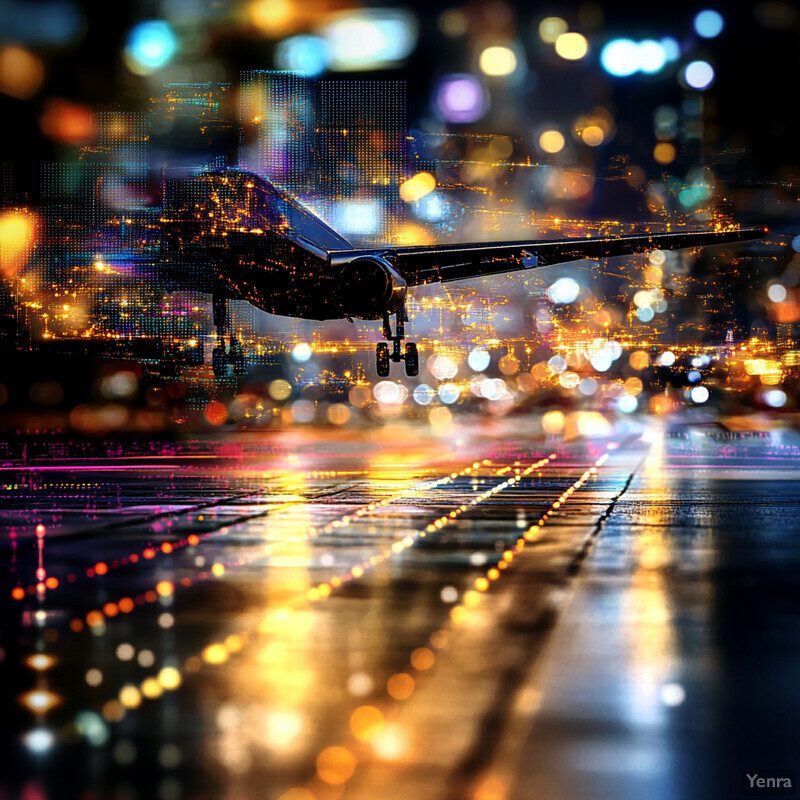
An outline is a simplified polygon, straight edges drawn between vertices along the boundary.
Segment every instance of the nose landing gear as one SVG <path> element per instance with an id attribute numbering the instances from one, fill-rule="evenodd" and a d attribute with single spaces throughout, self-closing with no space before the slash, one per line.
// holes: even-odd
<path id="1" fill-rule="evenodd" d="M 228 307 L 226 298 L 213 297 L 213 316 L 214 324 L 217 330 L 217 343 L 212 351 L 212 369 L 215 377 L 228 377 L 231 366 L 235 376 L 246 375 L 247 369 L 244 350 L 240 341 L 230 330 Z M 225 335 L 229 335 L 230 347 L 226 350 Z"/>
<path id="2" fill-rule="evenodd" d="M 405 308 L 403 307 L 395 313 L 396 319 L 396 331 L 393 335 L 389 314 L 385 313 L 383 317 L 383 336 L 392 343 L 392 349 L 390 353 L 389 344 L 383 343 L 378 344 L 376 350 L 376 362 L 377 372 L 380 377 L 388 377 L 390 373 L 390 363 L 404 361 L 406 374 L 411 377 L 418 375 L 419 371 L 419 361 L 417 345 L 411 342 L 405 343 L 404 352 L 401 352 L 402 342 L 405 337 L 404 326 L 407 319 Z"/>

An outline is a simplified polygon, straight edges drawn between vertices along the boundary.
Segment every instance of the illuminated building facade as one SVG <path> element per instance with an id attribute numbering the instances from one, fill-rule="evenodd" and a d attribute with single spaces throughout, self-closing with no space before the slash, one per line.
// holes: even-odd
<path id="1" fill-rule="evenodd" d="M 240 77 L 239 96 L 239 118 L 241 137 L 239 153 L 239 166 L 259 174 L 288 191 L 301 192 L 307 189 L 311 178 L 308 171 L 314 166 L 311 148 L 313 140 L 313 90 L 309 81 L 293 72 L 258 70 L 243 72 Z"/>

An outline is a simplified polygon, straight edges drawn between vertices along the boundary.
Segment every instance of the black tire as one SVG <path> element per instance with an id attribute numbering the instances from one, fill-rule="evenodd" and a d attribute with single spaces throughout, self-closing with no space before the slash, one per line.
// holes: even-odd
<path id="1" fill-rule="evenodd" d="M 236 376 L 244 376 L 247 372 L 247 368 L 244 350 L 238 339 L 232 341 L 229 353 L 229 361 L 233 368 L 233 374 Z"/>
<path id="2" fill-rule="evenodd" d="M 212 369 L 215 377 L 228 377 L 228 358 L 224 346 L 218 345 L 212 349 Z"/>
<path id="3" fill-rule="evenodd" d="M 419 360 L 417 346 L 415 343 L 407 343 L 405 346 L 405 367 L 406 373 L 409 377 L 413 377 L 419 375 Z"/>
<path id="4" fill-rule="evenodd" d="M 378 377 L 388 377 L 390 373 L 390 366 L 389 349 L 387 343 L 378 343 L 376 350 L 376 366 Z"/>

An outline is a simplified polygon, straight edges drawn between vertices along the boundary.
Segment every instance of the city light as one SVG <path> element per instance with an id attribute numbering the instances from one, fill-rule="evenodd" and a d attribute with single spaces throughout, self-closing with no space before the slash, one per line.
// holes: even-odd
<path id="1" fill-rule="evenodd" d="M 766 617 L 791 618 L 793 506 L 800 379 L 800 230 L 789 88 L 800 71 L 789 43 L 800 18 L 786 2 L 620 14 L 600 3 L 547 7 L 510 0 L 416 6 L 331 0 L 134 0 L 119 30 L 80 10 L 79 0 L 5 0 L 0 85 L 9 147 L 0 167 L 0 419 L 3 429 L 7 618 L 0 658 L 7 666 L 9 775 L 0 775 L 0 795 L 91 797 L 274 796 L 279 800 L 404 796 L 527 800 L 590 773 L 592 796 L 635 796 L 643 784 L 638 733 L 646 738 L 648 791 L 655 798 L 688 784 L 715 746 L 713 725 L 681 727 L 698 704 L 711 722 L 727 719 L 714 676 L 739 676 L 735 694 L 766 750 L 778 752 L 794 719 L 793 692 L 784 692 L 783 720 L 763 679 L 797 649 L 791 625 L 776 629 L 787 646 L 757 653 L 730 643 L 754 641 Z M 755 571 L 758 589 L 777 568 L 781 592 L 748 591 L 732 605 L 724 562 Z M 611 769 L 600 731 L 625 730 Z M 505 709 L 509 676 L 521 678 L 520 705 Z M 539 706 L 548 716 L 531 749 L 528 728 Z M 525 688 L 544 665 L 556 679 Z"/>
<path id="2" fill-rule="evenodd" d="M 42 754 L 50 750 L 54 746 L 55 738 L 51 730 L 39 728 L 26 733 L 23 738 L 24 743 L 27 749 L 33 753 L 38 754 Z"/>
<path id="3" fill-rule="evenodd" d="M 344 233 L 353 234 L 374 234 L 380 229 L 381 219 L 380 209 L 376 202 L 368 200 L 355 200 L 339 204 L 334 211 L 334 223 L 336 228 Z"/>
<path id="4" fill-rule="evenodd" d="M 676 150 L 675 145 L 669 142 L 660 142 L 654 146 L 653 154 L 654 160 L 660 164 L 670 164 L 675 160 L 677 151 Z"/>
<path id="5" fill-rule="evenodd" d="M 311 347 L 306 343 L 299 343 L 292 349 L 292 358 L 299 363 L 305 363 L 311 358 L 312 354 Z M 284 392 L 281 388 L 280 393 Z"/>
<path id="6" fill-rule="evenodd" d="M 780 303 L 786 300 L 788 293 L 786 287 L 781 284 L 782 283 L 774 282 L 768 288 L 767 293 L 770 300 L 775 303 Z"/>
<path id="7" fill-rule="evenodd" d="M 416 19 L 411 12 L 397 8 L 345 10 L 332 16 L 322 27 L 321 33 L 328 46 L 330 58 L 330 70 L 361 70 L 396 66 L 411 54 L 417 43 L 418 27 Z"/>
<path id="8" fill-rule="evenodd" d="M 638 42 L 627 38 L 612 39 L 601 50 L 600 59 L 602 67 L 611 75 L 615 77 L 628 77 L 640 72 L 647 74 L 655 74 L 661 71 L 667 63 L 677 57 L 673 43 L 651 39 L 646 39 Z"/>
<path id="9" fill-rule="evenodd" d="M 683 70 L 683 78 L 688 87 L 699 91 L 703 91 L 711 86 L 715 77 L 715 73 L 713 68 L 708 62 L 701 60 L 697 60 L 689 63 Z"/>
<path id="10" fill-rule="evenodd" d="M 18 45 L 5 45 L 0 48 L 0 92 L 22 100 L 32 97 L 39 89 L 45 77 L 44 64 L 37 55 L 25 48 Z"/>
<path id="11" fill-rule="evenodd" d="M 640 61 L 638 44 L 634 40 L 624 39 L 614 39 L 603 47 L 600 57 L 601 64 L 608 73 L 615 77 L 627 77 L 636 73 L 640 66 Z"/>
<path id="12" fill-rule="evenodd" d="M 578 32 L 567 32 L 559 35 L 555 42 L 555 50 L 558 55 L 565 60 L 576 61 L 585 57 L 589 48 L 587 38 Z"/>
<path id="13" fill-rule="evenodd" d="M 441 80 L 435 94 L 436 106 L 446 121 L 458 123 L 468 123 L 477 121 L 485 114 L 488 108 L 487 100 L 482 86 L 475 76 L 468 74 L 457 74 L 447 76 Z"/>
<path id="14" fill-rule="evenodd" d="M 134 26 L 128 34 L 125 51 L 125 58 L 128 68 L 136 74 L 145 75 L 155 71 L 167 65 L 173 58 L 177 51 L 178 41 L 170 24 L 163 20 L 150 20 L 141 22 Z"/>
<path id="15" fill-rule="evenodd" d="M 565 143 L 565 139 L 562 133 L 554 129 L 542 131 L 538 139 L 539 146 L 545 153 L 554 154 L 560 152 L 564 147 Z"/>
<path id="16" fill-rule="evenodd" d="M 482 372 L 487 369 L 490 363 L 491 359 L 490 353 L 484 349 L 476 348 L 471 351 L 468 357 L 468 365 L 474 372 Z"/>
<path id="17" fill-rule="evenodd" d="M 25 210 L 11 210 L 0 212 L 0 272 L 7 277 L 14 275 L 23 265 L 30 252 L 35 240 L 35 219 L 33 215 Z"/>
<path id="18" fill-rule="evenodd" d="M 511 75 L 517 69 L 518 61 L 517 57 L 513 49 L 507 46 L 498 46 L 486 47 L 481 53 L 479 60 L 479 65 L 482 72 L 488 76 L 497 77 L 501 77 Z"/>
<path id="19" fill-rule="evenodd" d="M 580 285 L 574 279 L 567 277 L 558 278 L 548 289 L 547 294 L 550 300 L 557 304 L 568 304 L 574 302 L 577 298 L 580 291 Z"/>
<path id="20" fill-rule="evenodd" d="M 280 69 L 293 71 L 309 77 L 314 77 L 320 75 L 327 69 L 329 61 L 329 50 L 326 42 L 322 37 L 307 35 L 297 35 L 283 40 L 277 44 L 275 56 L 276 64 Z"/>
<path id="21" fill-rule="evenodd" d="M 700 404 L 706 403 L 710 396 L 708 389 L 704 386 L 695 386 L 690 391 L 690 396 L 693 403 Z"/>
<path id="22" fill-rule="evenodd" d="M 447 201 L 443 199 L 442 195 L 434 191 L 424 195 L 415 205 L 415 212 L 417 216 L 424 220 L 431 222 L 436 222 L 445 218 L 447 214 Z"/>
<path id="23" fill-rule="evenodd" d="M 787 396 L 785 392 L 779 389 L 771 389 L 764 392 L 763 395 L 764 402 L 771 408 L 781 408 L 786 404 Z"/>
<path id="24" fill-rule="evenodd" d="M 667 55 L 662 44 L 654 40 L 645 40 L 639 43 L 638 48 L 639 70 L 648 74 L 653 74 L 659 72 L 665 65 L 667 61 Z"/>
<path id="25" fill-rule="evenodd" d="M 251 0 L 249 7 L 249 15 L 253 25 L 262 33 L 271 37 L 275 37 L 285 33 L 293 26 L 297 11 L 293 0 Z"/>
<path id="26" fill-rule="evenodd" d="M 423 406 L 426 406 L 430 404 L 436 395 L 436 393 L 433 388 L 426 384 L 422 383 L 413 390 L 413 398 L 416 403 Z"/>
<path id="27" fill-rule="evenodd" d="M 694 28 L 698 35 L 704 38 L 715 38 L 721 33 L 724 27 L 724 20 L 721 14 L 715 10 L 707 9 L 698 13 L 695 17 L 693 22 Z"/>
<path id="28" fill-rule="evenodd" d="M 566 21 L 559 17 L 550 16 L 541 20 L 538 27 L 539 36 L 543 42 L 550 44 L 555 44 L 559 36 L 568 31 L 568 25 Z"/>
<path id="29" fill-rule="evenodd" d="M 417 174 L 405 181 L 400 185 L 399 192 L 401 197 L 404 201 L 409 203 L 418 201 L 433 191 L 436 187 L 436 180 L 434 176 L 426 172 L 417 173 Z"/>

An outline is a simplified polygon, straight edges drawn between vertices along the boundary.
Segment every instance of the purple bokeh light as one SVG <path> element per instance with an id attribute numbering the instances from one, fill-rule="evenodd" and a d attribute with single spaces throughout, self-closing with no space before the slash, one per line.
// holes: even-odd
<path id="1" fill-rule="evenodd" d="M 486 113 L 488 105 L 485 93 L 481 84 L 475 76 L 468 74 L 454 74 L 446 77 L 441 81 L 436 91 L 436 105 L 439 111 L 448 122 L 467 123 L 476 121 Z"/>

